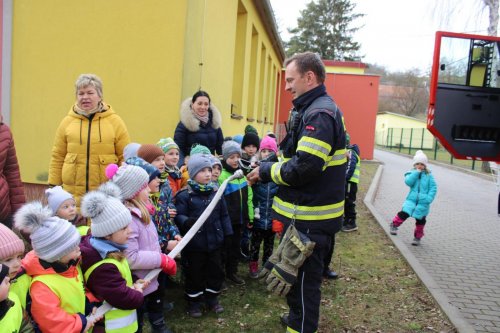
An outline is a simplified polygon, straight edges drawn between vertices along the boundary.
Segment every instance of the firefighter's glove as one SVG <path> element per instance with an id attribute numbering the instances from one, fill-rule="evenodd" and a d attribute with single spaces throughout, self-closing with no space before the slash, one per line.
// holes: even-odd
<path id="1" fill-rule="evenodd" d="M 282 243 L 285 243 L 281 253 L 281 260 L 276 264 L 274 266 L 266 281 L 268 285 L 267 289 L 272 292 L 280 296 L 286 296 L 290 289 L 296 281 L 299 269 L 307 258 L 312 254 L 315 244 L 306 235 L 301 233 L 292 225 L 287 230 L 283 238 Z"/>
<path id="2" fill-rule="evenodd" d="M 278 247 L 272 254 L 264 264 L 260 272 L 259 273 L 258 278 L 263 280 L 264 281 L 265 281 L 271 271 L 274 267 L 281 259 L 281 254 L 284 246 L 284 242 L 282 240 L 279 245 Z"/>

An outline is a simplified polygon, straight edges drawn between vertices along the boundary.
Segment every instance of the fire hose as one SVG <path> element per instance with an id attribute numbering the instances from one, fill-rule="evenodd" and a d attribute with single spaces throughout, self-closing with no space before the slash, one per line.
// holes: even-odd
<path id="1" fill-rule="evenodd" d="M 222 183 L 213 199 L 194 224 L 184 236 L 181 240 L 167 256 L 173 260 L 190 241 L 198 231 L 210 215 L 223 194 L 226 187 L 229 182 L 235 179 L 239 179 L 244 177 L 242 170 L 238 170 Z M 87 317 L 87 321 L 92 321 L 96 318 L 102 317 L 107 312 L 113 308 L 109 303 L 105 302 L 100 306 L 99 306 L 95 312 Z M 150 281 L 156 277 L 161 271 L 161 269 L 152 269 L 144 278 L 145 281 Z"/>

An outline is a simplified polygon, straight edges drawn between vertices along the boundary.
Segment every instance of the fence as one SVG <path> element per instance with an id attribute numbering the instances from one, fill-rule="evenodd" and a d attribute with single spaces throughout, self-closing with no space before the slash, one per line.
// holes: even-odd
<path id="1" fill-rule="evenodd" d="M 423 150 L 429 158 L 438 161 L 455 165 L 477 171 L 486 172 L 490 172 L 488 164 L 480 161 L 470 160 L 459 160 L 454 158 L 434 137 L 426 128 L 388 128 L 386 131 L 377 133 L 376 143 L 378 147 L 410 155 L 414 155 L 416 150 Z"/>

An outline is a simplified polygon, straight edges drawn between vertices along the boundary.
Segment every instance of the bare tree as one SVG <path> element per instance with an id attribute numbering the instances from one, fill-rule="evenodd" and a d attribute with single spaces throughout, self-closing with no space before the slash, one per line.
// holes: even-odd
<path id="1" fill-rule="evenodd" d="M 489 12 L 489 18 L 488 35 L 493 36 L 497 36 L 499 17 L 499 0 L 482 0 L 484 3 L 487 8 L 488 6 Z"/>

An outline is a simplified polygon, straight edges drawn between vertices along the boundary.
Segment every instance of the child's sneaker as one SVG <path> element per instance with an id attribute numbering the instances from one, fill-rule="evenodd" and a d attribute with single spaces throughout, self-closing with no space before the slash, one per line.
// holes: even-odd
<path id="1" fill-rule="evenodd" d="M 415 237 L 412 242 L 411 244 L 414 246 L 419 246 L 420 244 L 421 239 L 419 238 L 417 238 Z"/>
<path id="2" fill-rule="evenodd" d="M 224 312 L 224 309 L 217 299 L 212 299 L 206 302 L 209 309 L 217 314 Z"/>
<path id="3" fill-rule="evenodd" d="M 390 234 L 393 235 L 397 235 L 398 229 L 399 228 L 395 226 L 393 222 L 391 222 L 390 225 Z"/>

